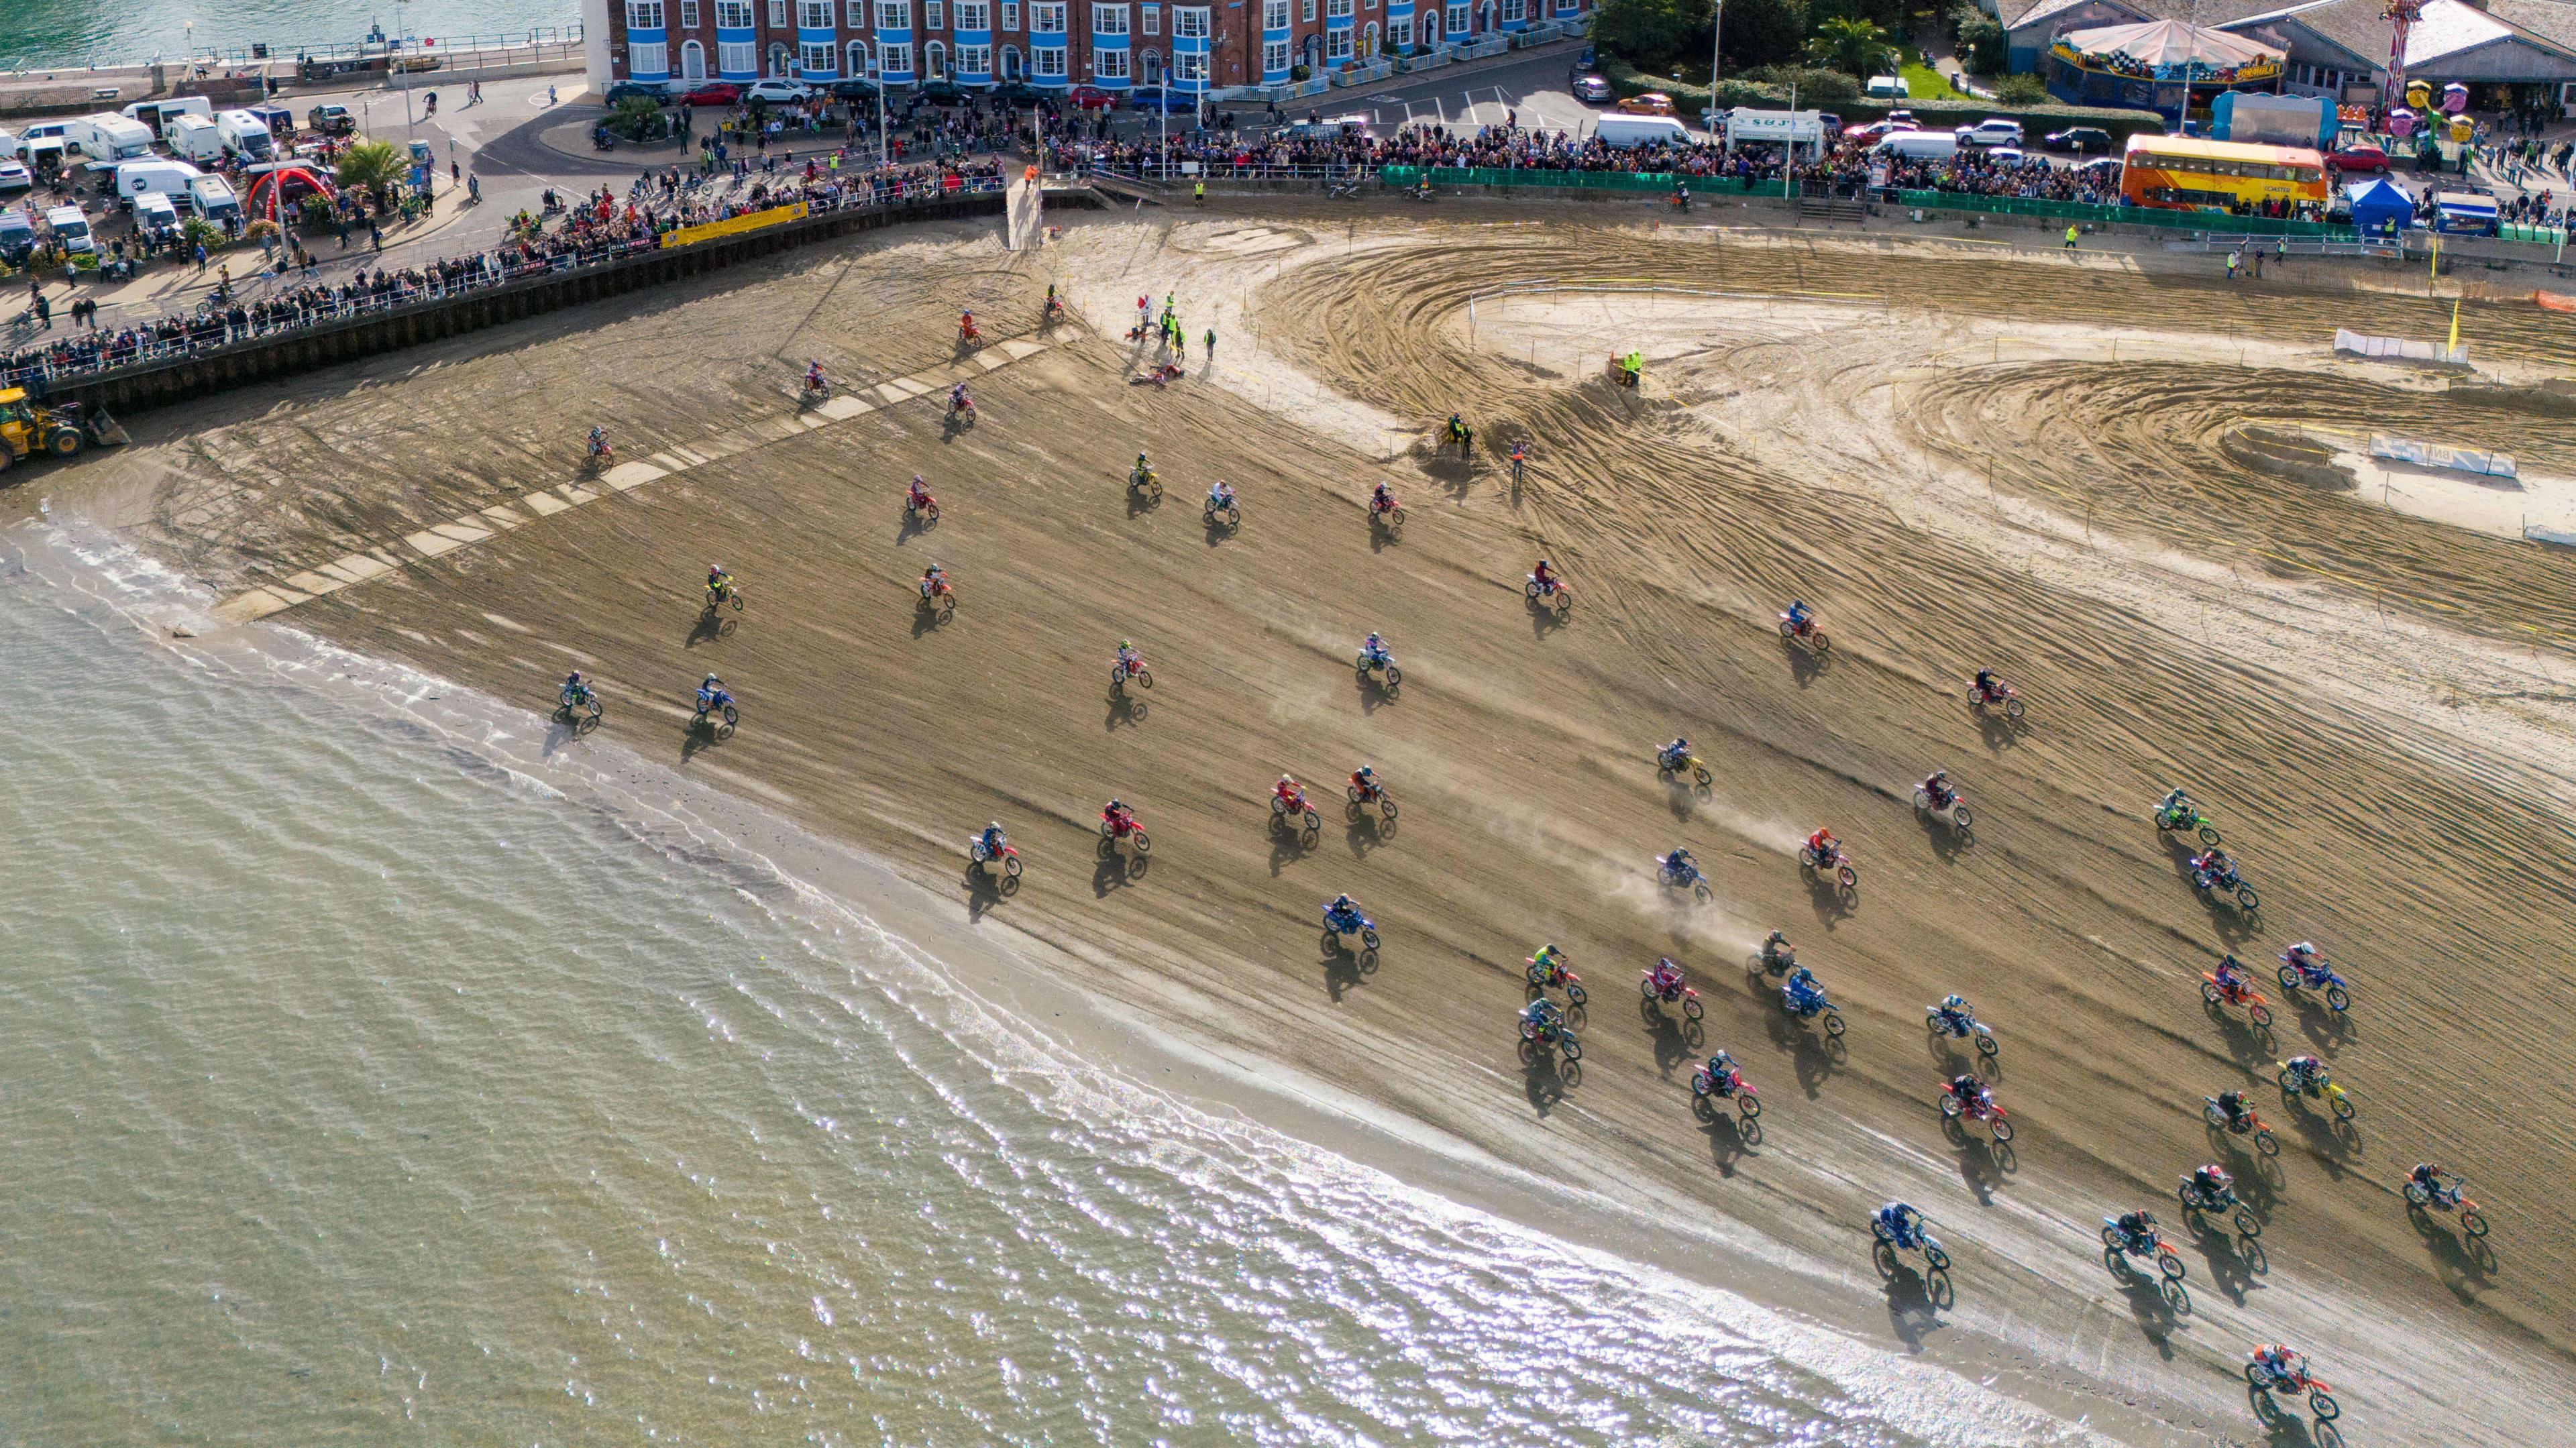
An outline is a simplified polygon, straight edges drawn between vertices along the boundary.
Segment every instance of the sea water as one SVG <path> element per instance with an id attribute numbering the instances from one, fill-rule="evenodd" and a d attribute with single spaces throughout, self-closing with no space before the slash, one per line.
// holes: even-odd
<path id="1" fill-rule="evenodd" d="M 174 586 L 111 543 L 68 582 L 40 528 L 0 541 L 0 664 L 20 707 L 0 746 L 0 1441 L 15 1443 L 1377 1444 L 2058 1442 L 2083 1436 L 1939 1370 L 1465 1209 L 1281 1136 L 1122 1085 L 945 987 L 944 964 L 875 925 L 866 900 L 826 900 L 752 861 L 673 842 L 613 807 L 547 786 L 367 695 L 317 686 L 328 651 L 279 672 L 266 654 L 167 642 L 115 598 Z"/>
<path id="2" fill-rule="evenodd" d="M 354 46 L 373 29 L 454 44 L 474 35 L 495 36 L 580 23 L 580 6 L 572 0 L 425 0 L 352 6 L 323 0 L 228 0 L 205 6 L 185 0 L 0 0 L 0 70 L 71 66 L 141 64 L 160 56 L 175 61 L 185 53 L 246 53 L 253 43 L 267 43 L 275 57 L 292 57 L 300 47 Z"/>

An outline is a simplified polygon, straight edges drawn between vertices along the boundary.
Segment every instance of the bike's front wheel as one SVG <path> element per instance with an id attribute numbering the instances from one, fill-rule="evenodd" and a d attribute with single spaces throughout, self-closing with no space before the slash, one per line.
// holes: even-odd
<path id="1" fill-rule="evenodd" d="M 1925 1257 L 1928 1266 L 1935 1272 L 1946 1272 L 1951 1267 L 1951 1258 L 1941 1247 L 1926 1244 Z"/>
<path id="2" fill-rule="evenodd" d="M 2006 718 L 2018 721 L 2025 716 L 2025 707 L 2021 701 L 2016 698 L 2008 698 L 2003 705 Z"/>
<path id="3" fill-rule="evenodd" d="M 2483 1237 L 2488 1233 L 2489 1227 L 2481 1212 L 2475 1206 L 2462 1209 L 2461 1217 L 2463 1228 L 2470 1237 Z"/>

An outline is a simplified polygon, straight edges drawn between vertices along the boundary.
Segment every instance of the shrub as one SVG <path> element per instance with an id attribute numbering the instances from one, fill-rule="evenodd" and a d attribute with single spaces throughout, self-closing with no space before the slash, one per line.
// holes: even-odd
<path id="1" fill-rule="evenodd" d="M 2028 105 L 2044 103 L 2049 97 L 2044 85 L 2036 75 L 2014 74 L 2001 77 L 1994 86 L 1996 100 L 2007 105 Z"/>
<path id="2" fill-rule="evenodd" d="M 1602 0 L 1593 19 L 1592 34 L 1595 44 L 1646 69 L 1660 69 L 1689 51 L 1705 51 L 1705 32 L 1710 26 L 1710 7 L 1706 0 Z"/>
<path id="3" fill-rule="evenodd" d="M 1994 18 L 1977 11 L 1972 11 L 1961 19 L 1957 29 L 1956 44 L 1963 68 L 1971 74 L 1989 76 L 1998 75 L 2005 71 L 2009 63 L 2006 32 Z"/>
<path id="4" fill-rule="evenodd" d="M 1813 104 L 1834 104 L 1856 100 L 1859 95 L 1859 86 L 1851 76 L 1839 71 L 1807 67 L 1772 66 L 1759 68 L 1747 73 L 1746 79 L 1762 82 L 1783 96 L 1794 86 L 1798 103 L 1803 107 Z"/>

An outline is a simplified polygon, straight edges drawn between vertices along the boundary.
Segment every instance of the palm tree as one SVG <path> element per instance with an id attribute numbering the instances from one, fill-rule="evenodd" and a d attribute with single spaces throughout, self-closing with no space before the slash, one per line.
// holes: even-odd
<path id="1" fill-rule="evenodd" d="M 344 190 L 364 188 L 380 210 L 386 205 L 389 187 L 401 178 L 408 165 L 402 149 L 388 141 L 365 141 L 353 145 L 343 152 L 334 169 L 337 183 Z"/>
<path id="2" fill-rule="evenodd" d="M 1808 48 L 1814 59 L 1835 69 L 1847 71 L 1864 82 L 1883 61 L 1889 48 L 1886 35 L 1877 25 L 1865 19 L 1836 17 L 1822 22 Z"/>

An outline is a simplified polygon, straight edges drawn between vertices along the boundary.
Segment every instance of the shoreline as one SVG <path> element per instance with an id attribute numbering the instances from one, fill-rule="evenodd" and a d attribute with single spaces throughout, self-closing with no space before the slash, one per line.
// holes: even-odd
<path id="1" fill-rule="evenodd" d="M 1981 1443 L 2172 1443 L 2175 1423 L 2110 1384 L 2079 1385 L 2005 1341 L 1974 1332 L 1907 1355 L 1866 1340 L 1864 1326 L 1879 1315 L 1852 1274 L 1736 1223 L 1674 1223 L 1635 1193 L 1555 1182 L 1424 1119 L 1405 1116 L 1275 1058 L 1197 1032 L 1188 1012 L 1144 1002 L 1150 1020 L 1126 1016 L 1067 980 L 1097 962 L 1075 944 L 1005 921 L 959 924 L 937 881 L 785 819 L 755 797 L 656 767 L 613 741 L 586 742 L 579 752 L 546 750 L 561 729 L 539 715 L 396 659 L 378 659 L 281 624 L 224 628 L 203 610 L 97 596 L 121 613 L 150 621 L 166 649 L 293 686 L 357 696 L 434 747 L 526 780 L 558 796 L 563 808 L 598 810 L 626 828 L 635 844 L 790 889 L 810 907 L 868 922 L 926 957 L 951 991 L 994 1020 L 997 1047 L 1028 1036 L 1057 1053 L 1080 1092 L 1102 1077 L 1217 1122 L 1244 1121 L 1370 1173 L 1624 1271 L 1656 1274 L 1748 1304 L 1774 1321 L 1728 1320 L 1788 1360 L 1883 1408 L 1904 1402 L 1899 1426 L 1938 1442 Z M 1983 1409 L 1968 1394 L 1980 1386 L 1994 1397 Z M 172 626 L 207 632 L 172 639 Z"/>
<path id="2" fill-rule="evenodd" d="M 2243 1338 L 2288 1321 L 2330 1342 L 2372 1420 L 2409 1421 L 2428 1377 L 2459 1384 L 2470 1359 L 2526 1412 L 2555 1392 L 2486 1340 L 2387 1344 L 2382 1325 L 2403 1312 L 2299 1236 L 2364 1220 L 2329 1188 L 2345 1171 L 2328 1149 L 2302 1146 L 2297 1210 L 2250 1312 L 2211 1297 L 2159 1366 L 2101 1267 L 2084 1214 L 2174 1154 L 2135 1084 L 2224 1078 L 2210 1047 L 2180 1066 L 2147 1053 L 2189 1032 L 2173 971 L 2197 940 L 2113 799 L 2135 795 L 2140 763 L 2085 752 L 2087 716 L 2145 711 L 2176 731 L 2200 694 L 2293 740 L 2322 738 L 2260 678 L 2172 672 L 2151 610 L 2107 618 L 2082 589 L 1962 565 L 1970 539 L 1926 539 L 1849 503 L 1819 519 L 1725 446 L 1694 454 L 1621 438 L 1635 478 L 1714 476 L 1723 504 L 1660 545 L 1702 566 L 1680 571 L 1584 528 L 1541 483 L 1524 517 L 1488 484 L 1441 499 L 1438 464 L 1399 478 L 1422 518 L 1400 551 L 1358 553 L 1355 505 L 1379 454 L 1369 417 L 1426 415 L 1421 398 L 1346 397 L 1297 368 L 1298 324 L 1262 319 L 1243 285 L 1259 384 L 1288 390 L 1288 426 L 1211 393 L 1184 410 L 1114 384 L 1116 348 L 1084 341 L 979 381 L 992 423 L 961 433 L 893 404 L 845 432 L 753 453 L 320 604 L 304 626 L 347 647 L 505 694 L 537 686 L 573 639 L 601 655 L 630 748 L 662 747 L 654 695 L 702 658 L 752 687 L 743 739 L 681 764 L 734 794 L 770 801 L 818 838 L 864 840 L 943 912 L 939 888 L 965 823 L 1004 814 L 1032 857 L 1032 889 L 1010 908 L 1040 981 L 1070 978 L 1173 1023 L 1207 1090 L 1462 1194 L 1485 1193 L 1564 1236 L 1753 1278 L 1876 1351 L 1915 1320 L 1858 1270 L 1856 1211 L 1890 1192 L 1971 1212 L 1957 1314 L 1918 1334 L 1921 1352 L 2093 1403 L 2174 1399 L 2189 1428 L 2134 1407 L 2138 1441 L 2233 1438 L 2250 1422 L 2227 1362 Z M 1861 1049 L 1820 1073 L 1723 982 L 1758 920 L 1801 920 L 1781 881 L 1792 819 L 1873 819 L 1883 781 L 1930 749 L 1961 757 L 1955 698 L 1926 671 L 1980 642 L 1921 634 L 1996 612 L 2078 654 L 2134 658 L 2151 688 L 2094 702 L 2072 670 L 2048 671 L 2059 713 L 2026 756 L 1992 745 L 1978 766 L 1985 869 L 1953 873 L 1896 822 L 1861 836 L 1877 906 L 1817 927 Z M 1975 959 L 1999 912 L 2064 970 L 2026 978 L 2051 1011 L 2099 1012 L 2097 1033 L 2019 1023 L 2005 1090 L 2036 1117 L 2020 1175 L 1987 1179 L 1920 1135 L 1920 1022 L 1905 1020 L 1944 959 Z M 1659 948 L 1685 954 L 1713 1001 L 1710 1044 L 1756 1042 L 1748 1074 L 1778 1092 L 1770 1146 L 1750 1165 L 1675 1122 L 1668 1045 L 1610 1031 L 1620 960 Z M 1365 748 L 1408 798 L 1404 839 L 1262 858 L 1240 811 L 1265 759 L 1306 773 Z M 1548 1097 L 1492 1063 L 1530 929 L 1569 939 L 1598 984 L 1590 1084 Z M 1838 615 L 1867 625 L 1835 672 L 1782 684 L 1774 654 L 1731 633 L 1788 570 L 1757 552 L 1778 537 L 1870 568 L 1870 593 L 1825 568 Z M 1256 521 L 1238 538 L 1196 538 L 1192 516 L 1113 515 L 1114 475 L 1131 440 L 1229 470 Z M 1515 637 L 1511 591 L 1488 576 L 1535 531 L 1579 569 L 1647 590 L 1627 607 L 1592 592 L 1575 647 Z M 947 262 L 910 236 L 675 295 L 667 325 L 713 337 L 703 320 L 766 299 L 818 312 L 852 266 Z M 2231 799 L 2307 914 L 2376 922 L 2300 859 L 2360 870 L 2381 853 L 2295 833 L 2304 797 L 2235 780 Z M 1310 896 L 1354 877 L 1391 927 L 1386 971 L 1324 998 L 1294 948 L 1312 941 Z M 1666 801 L 1619 765 L 1669 715 L 1718 738 L 1735 810 Z M 1131 269 L 1168 279 L 1209 237 L 1202 226 L 1105 224 L 1041 266 L 1094 266 L 1116 313 Z M 1140 799 L 1160 841 L 1154 886 L 1077 888 L 1098 783 Z M 1611 852 L 1679 831 L 1706 852 L 1728 906 L 1687 921 L 1641 890 Z M 739 637 L 673 642 L 690 570 L 708 554 L 754 560 L 755 611 Z M 1124 629 L 1170 671 L 1153 713 L 1082 738 L 1099 689 L 1094 644 Z M 1383 615 L 1415 676 L 1401 705 L 1352 708 L 1340 649 Z M 883 479 L 928 469 L 965 525 L 888 544 Z M 903 630 L 910 573 L 933 547 L 973 590 L 957 631 Z M 538 449 L 561 410 L 541 387 L 469 395 L 501 452 Z M 369 405 L 374 367 L 277 409 L 329 451 Z M 946 319 L 955 280 L 896 298 L 872 342 L 886 369 Z M 737 359 L 710 357 L 704 389 L 721 409 L 774 411 L 767 337 Z M 613 348 L 666 318 L 526 327 L 508 365 L 540 364 L 548 336 L 591 331 Z M 2413 1139 L 2398 1092 L 2377 1092 L 2364 1180 Z M 979 311 L 1026 303 L 1038 277 L 981 272 L 974 243 L 959 250 Z M 2365 1043 L 2428 1014 L 2383 965 Z M 1302 256 L 1289 316 L 1364 315 L 1304 304 L 1350 278 Z M 1352 354 L 1457 361 L 1436 343 L 1360 336 Z M 488 349 L 458 344 L 428 376 L 474 389 Z M 1608 264 L 1664 259 L 1639 237 L 1584 233 Z M 1981 260 L 1907 263 L 1929 286 L 1975 284 Z M 2049 1132 L 2048 1091 L 2072 1106 L 2115 1138 Z M 1800 345 L 1748 319 L 1747 367 Z M 1231 251 L 1298 237 L 1295 220 L 1234 229 Z M 1612 1184 L 1609 1197 L 1530 1190 L 1560 1173 Z M 1590 407 L 1580 387 L 1532 390 L 1531 406 Z M 1649 626 L 1679 613 L 1696 626 L 1676 653 Z M 1761 275 L 1775 259 L 1730 247 L 1710 259 Z M 2400 1261 L 2385 1231 L 2365 1239 L 2375 1274 Z M 1250 380 L 1232 349 L 1218 358 L 1221 386 Z M 2487 1441 L 2500 1430 L 2480 1411 L 2453 1431 Z M 2219 598 L 2229 570 L 2214 558 L 2196 576 Z M 1371 266 L 1425 263 L 1372 241 Z M 242 422 L 220 445 L 256 444 L 261 424 Z M 272 466 L 303 471 L 292 436 Z M 2224 750 L 2181 732 L 2175 752 Z M 2524 1281 L 2532 1254 L 2501 1238 Z M 1807 246 L 1801 271 L 1837 263 Z"/>

